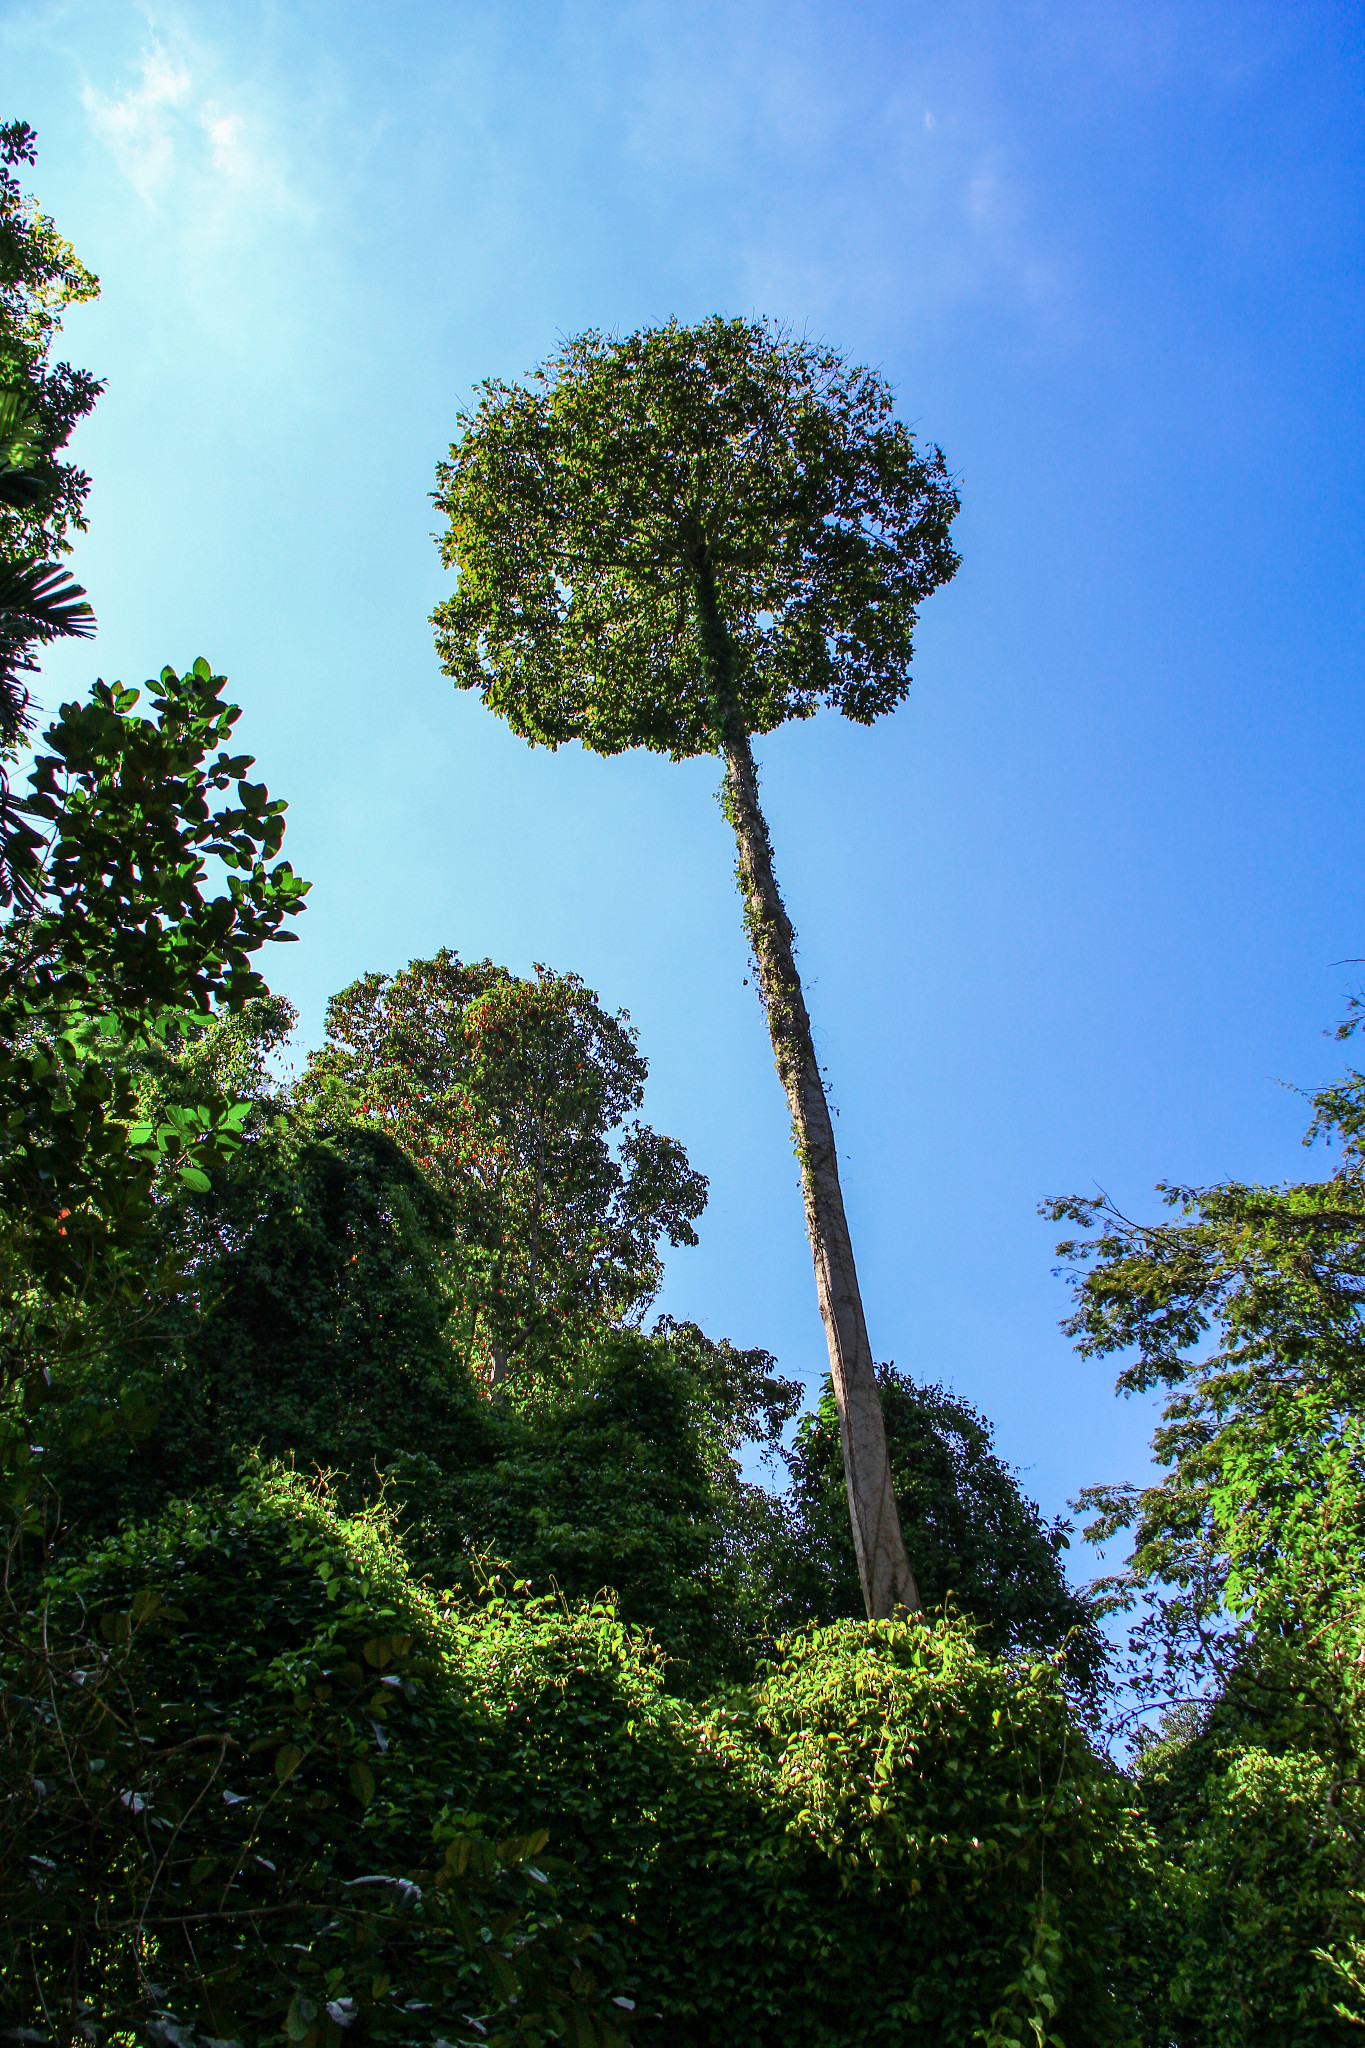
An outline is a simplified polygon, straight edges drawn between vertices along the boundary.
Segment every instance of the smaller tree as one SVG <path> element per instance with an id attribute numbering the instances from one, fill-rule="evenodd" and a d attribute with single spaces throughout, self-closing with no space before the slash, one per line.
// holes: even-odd
<path id="1" fill-rule="evenodd" d="M 458 1209 L 466 1256 L 461 1281 L 469 1340 L 494 1388 L 516 1377 L 522 1392 L 564 1368 L 568 1353 L 592 1323 L 638 1323 L 662 1282 L 660 1240 L 695 1245 L 694 1222 L 705 1205 L 707 1181 L 691 1169 L 682 1146 L 631 1117 L 642 1101 L 647 1068 L 626 1012 L 610 1015 L 578 977 L 538 967 L 534 979 L 521 979 L 488 961 L 468 965 L 448 949 L 393 976 L 367 974 L 328 1005 L 325 1047 L 311 1056 L 300 1092 L 375 1125 L 400 1144 Z"/>
<path id="2" fill-rule="evenodd" d="M 138 1057 L 186 1017 L 237 1008 L 266 991 L 252 958 L 302 907 L 306 888 L 279 854 L 286 806 L 247 779 L 253 757 L 226 751 L 239 709 L 223 700 L 224 681 L 201 659 L 182 677 L 169 667 L 149 686 L 152 716 L 138 714 L 139 691 L 97 682 L 87 703 L 64 705 L 31 769 L 28 796 L 3 828 L 8 863 L 24 876 L 23 898 L 0 931 L 0 1394 L 24 1380 L 29 1401 L 41 1401 L 47 1369 L 95 1319 L 144 1311 L 149 1276 L 137 1262 L 153 1212 L 152 1186 L 168 1156 L 191 1186 L 208 1189 L 203 1159 L 237 1142 L 244 1109 L 218 1096 L 192 1106 L 171 1103 L 155 1123 L 142 1118 Z M 22 1454 L 28 1432 L 21 1420 L 8 1432 L 13 1455 Z M 227 875 L 217 894 L 208 889 L 210 861 Z"/>
<path id="3" fill-rule="evenodd" d="M 1365 2025 L 1365 1682 L 1365 1075 L 1357 1072 L 1314 1097 L 1313 1136 L 1341 1143 L 1341 1165 L 1327 1180 L 1284 1185 L 1163 1186 L 1171 1221 L 1133 1223 L 1107 1197 L 1055 1199 L 1044 1212 L 1087 1233 L 1058 1247 L 1072 1272 L 1077 1306 L 1065 1326 L 1084 1356 L 1132 1355 L 1117 1380 L 1121 1392 L 1167 1392 L 1153 1447 L 1163 1476 L 1151 1484 L 1093 1486 L 1080 1500 L 1096 1514 L 1086 1536 L 1104 1542 L 1130 1529 L 1134 1544 L 1125 1568 L 1098 1583 L 1111 1608 L 1133 1612 L 1128 1678 L 1139 1716 L 1139 1769 L 1174 1868 L 1174 1911 L 1157 1931 L 1152 2009 L 1175 2039 L 1191 2024 L 1215 2048 L 1252 2040 L 1336 2041 L 1339 2015 Z M 1350 2014 L 1339 2001 L 1354 1980 Z"/>

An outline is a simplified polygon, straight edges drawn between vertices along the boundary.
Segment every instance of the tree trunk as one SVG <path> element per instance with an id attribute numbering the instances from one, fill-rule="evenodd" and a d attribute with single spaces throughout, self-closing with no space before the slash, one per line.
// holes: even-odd
<path id="1" fill-rule="evenodd" d="M 838 1410 L 850 1517 L 865 1607 L 870 1618 L 886 1618 L 898 1609 L 920 1611 L 921 1601 L 904 1545 L 889 1463 L 882 1412 L 839 1181 L 836 1145 L 793 948 L 794 934 L 775 880 L 769 836 L 759 802 L 756 768 L 731 681 L 731 656 L 708 567 L 698 564 L 699 604 L 704 639 L 712 664 L 725 773 L 723 803 L 738 844 L 737 874 L 777 1066 L 790 1106 L 818 1292 Z"/>

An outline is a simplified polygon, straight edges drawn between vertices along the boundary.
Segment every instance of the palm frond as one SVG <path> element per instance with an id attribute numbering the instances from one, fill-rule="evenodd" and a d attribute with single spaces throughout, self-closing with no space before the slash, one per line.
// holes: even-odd
<path id="1" fill-rule="evenodd" d="M 84 590 L 61 564 L 40 561 L 0 562 L 0 754 L 10 751 L 26 729 L 28 693 L 20 681 L 21 675 L 37 670 L 32 650 L 60 638 L 91 638 L 97 622 Z M 0 877 L 0 902 L 3 898 L 3 881 Z M 0 809 L 5 800 L 0 786 Z"/>
<path id="2" fill-rule="evenodd" d="M 91 638 L 97 625 L 85 591 L 60 563 L 34 561 L 0 564 L 0 664 L 13 649 L 65 637 Z"/>

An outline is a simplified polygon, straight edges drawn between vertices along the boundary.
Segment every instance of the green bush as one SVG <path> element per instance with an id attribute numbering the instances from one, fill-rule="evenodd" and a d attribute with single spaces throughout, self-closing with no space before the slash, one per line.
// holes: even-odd
<path id="1" fill-rule="evenodd" d="M 11 1600 L 3 1640 L 4 1747 L 0 1863 L 5 2012 L 62 2040 L 291 2041 L 299 2048 L 340 2040 L 358 2018 L 374 2043 L 617 2038 L 598 2011 L 590 1930 L 566 1925 L 553 1879 L 531 1861 L 546 1843 L 543 1829 L 512 1839 L 491 1837 L 465 1799 L 489 1744 L 477 1705 L 451 1676 L 437 1604 L 410 1582 L 390 1535 L 374 1516 L 347 1521 L 290 1475 L 254 1476 L 235 1499 L 172 1504 L 155 1524 L 127 1529 L 80 1564 L 52 1572 L 25 1606 Z"/>
<path id="2" fill-rule="evenodd" d="M 981 1652 L 977 1630 L 957 1621 L 907 1625 L 836 1624 L 790 1640 L 783 1660 L 759 1692 L 760 1717 L 779 1760 L 778 1783 L 794 1807 L 788 1830 L 813 1841 L 838 1879 L 841 1926 L 827 1944 L 817 1981 L 834 1990 L 823 2039 L 964 2041 L 1031 2039 L 1031 2024 L 1056 2016 L 1062 2041 L 1096 2043 L 1123 2037 L 1109 1979 L 1116 1960 L 1115 1922 L 1131 1898 L 1141 1859 L 1128 1786 L 1089 1749 L 1070 1717 L 1057 1662 L 1015 1665 Z M 859 2033 L 840 2031 L 840 2010 L 860 2015 Z"/>
<path id="3" fill-rule="evenodd" d="M 1334 1727 L 1314 1712 L 1302 1667 L 1283 1656 L 1237 1670 L 1224 1697 L 1204 1711 L 1188 1710 L 1138 1758 L 1139 1787 L 1168 1862 L 1164 1885 L 1145 1901 L 1140 1917 L 1147 2038 L 1157 2048 L 1172 2040 L 1213 2048 L 1285 2043 L 1297 2048 L 1320 2048 L 1347 2037 L 1345 2006 L 1357 2027 L 1365 2024 L 1365 1987 L 1351 1980 L 1350 1960 L 1365 1948 L 1365 1902 L 1361 1896 L 1361 1790 L 1341 1765 L 1350 1752 L 1351 1702 L 1339 1700 Z"/>
<path id="4" fill-rule="evenodd" d="M 232 1500 L 171 1504 L 157 1523 L 127 1530 L 78 1565 L 50 1573 L 25 1608 L 11 1601 L 4 1632 L 4 1805 L 0 1830 L 5 2012 L 56 2031 L 58 2040 L 291 2040 L 296 2048 L 337 2041 L 360 2016 L 363 2040 L 611 2040 L 590 1969 L 597 1939 L 562 1919 L 555 1882 L 531 1862 L 547 1837 L 491 1838 L 464 1798 L 477 1773 L 459 1765 L 487 1749 L 477 1707 L 450 1678 L 437 1603 L 409 1582 L 391 1536 L 377 1517 L 347 1521 L 289 1474 L 255 1478 Z"/>
<path id="5" fill-rule="evenodd" d="M 176 1504 L 59 1571 L 8 1615 L 4 1645 L 4 1809 L 0 1854 L 6 2008 L 17 2024 L 155 2041 L 450 2042 L 492 2037 L 603 2039 L 634 2003 L 633 2035 L 662 2043 L 1010 2042 L 1055 2037 L 1072 2048 L 1126 2039 L 1111 1980 L 1118 1922 L 1141 1878 L 1141 1841 L 1122 1786 L 1069 1723 L 1056 1665 L 1013 1666 L 981 1653 L 966 1623 L 839 1624 L 794 1638 L 761 1684 L 704 1709 L 670 1696 L 656 1648 L 607 1608 L 491 1595 L 474 1606 L 417 1587 L 381 1517 L 349 1519 L 291 1475 L 254 1476 L 233 1499 Z"/>

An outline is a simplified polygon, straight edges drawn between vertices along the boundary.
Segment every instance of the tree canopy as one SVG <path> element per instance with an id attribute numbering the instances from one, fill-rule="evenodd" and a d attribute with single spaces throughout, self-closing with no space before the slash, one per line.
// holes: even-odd
<path id="1" fill-rule="evenodd" d="M 445 475 L 460 581 L 449 612 L 461 671 L 535 738 L 718 751 L 775 1052 L 793 1112 L 832 1371 L 812 1411 L 772 1356 L 665 1315 L 647 1329 L 664 1242 L 691 1244 L 707 1188 L 679 1145 L 638 1121 L 647 1069 L 634 1029 L 569 971 L 524 975 L 447 951 L 342 989 L 300 1084 L 276 1070 L 298 1019 L 261 971 L 308 889 L 281 858 L 285 805 L 252 779 L 224 682 L 202 659 L 137 691 L 98 681 L 42 734 L 22 801 L 0 816 L 0 1371 L 0 2003 L 7 2037 L 65 2048 L 877 2048 L 1335 2048 L 1365 2016 L 1365 1072 L 1316 1094 L 1310 1136 L 1340 1149 L 1321 1180 L 1167 1188 L 1165 1220 L 1133 1222 L 1104 1197 L 1056 1200 L 1083 1355 L 1121 1358 L 1120 1389 L 1164 1396 L 1149 1482 L 1087 1488 L 1094 1537 L 1133 1536 L 1127 1565 L 1082 1591 L 1062 1571 L 1070 1524 L 1042 1517 L 970 1403 L 871 1360 L 812 1037 L 758 799 L 749 733 L 823 703 L 869 718 L 904 694 L 916 598 L 951 571 L 951 486 L 890 419 L 881 380 L 759 322 L 572 342 L 529 389 L 488 386 Z M 62 308 L 94 284 L 10 174 L 34 153 L 27 127 L 1 129 L 0 431 L 0 685 L 37 646 L 64 572 L 45 560 L 79 520 L 85 479 L 56 457 L 93 387 L 47 357 Z M 1104 1609 L 1132 1618 L 1126 1657 L 1100 1630 Z M 897 1493 L 915 1533 L 918 1589 L 898 1534 Z"/>
<path id="2" fill-rule="evenodd" d="M 731 653 L 734 706 L 745 731 L 758 734 L 828 703 L 863 724 L 895 708 L 908 692 L 916 608 L 957 566 L 948 531 L 959 504 L 940 450 L 919 451 L 881 375 L 765 323 L 715 317 L 690 328 L 673 321 L 617 341 L 591 331 L 572 340 L 522 385 L 488 380 L 437 478 L 444 562 L 458 572 L 456 591 L 434 614 L 441 660 L 460 688 L 472 688 L 522 736 L 554 746 L 574 738 L 603 755 L 640 745 L 678 757 L 716 752 L 724 732 L 706 620 L 695 602 L 699 572 L 712 586 Z"/>
<path id="3" fill-rule="evenodd" d="M 328 1003 L 325 1046 L 310 1056 L 301 1096 L 336 1104 L 395 1139 L 454 1206 L 462 1248 L 461 1290 L 470 1320 L 470 1341 L 499 1385 L 514 1366 L 526 1375 L 553 1373 L 555 1360 L 594 1323 L 640 1320 L 663 1278 L 658 1243 L 693 1244 L 708 1185 L 689 1165 L 683 1147 L 632 1116 L 641 1104 L 648 1069 L 626 1013 L 609 1014 L 579 977 L 540 969 L 528 980 L 488 961 L 469 964 L 448 950 L 390 976 L 367 975 Z"/>
<path id="4" fill-rule="evenodd" d="M 1255 2012 L 1259 2038 L 1335 2042 L 1343 2019 L 1365 2025 L 1365 1935 L 1359 1906 L 1365 1879 L 1365 1684 L 1362 1557 L 1365 1552 L 1365 1074 L 1352 1072 L 1314 1097 L 1310 1136 L 1340 1145 L 1340 1164 L 1326 1179 L 1281 1185 L 1165 1186 L 1171 1221 L 1133 1222 L 1105 1197 L 1057 1199 L 1047 1212 L 1086 1231 L 1058 1247 L 1074 1278 L 1077 1305 L 1067 1326 L 1085 1356 L 1131 1354 L 1118 1380 L 1121 1391 L 1167 1390 L 1153 1446 L 1162 1477 L 1145 1485 L 1095 1485 L 1081 1495 L 1099 1542 L 1132 1530 L 1131 1557 L 1096 1588 L 1110 1607 L 1133 1614 L 1126 1678 L 1129 1716 L 1139 1715 L 1139 1772 L 1174 1866 L 1177 1915 L 1145 1915 L 1153 2022 L 1227 2048 L 1247 2038 L 1240 2015 Z"/>

